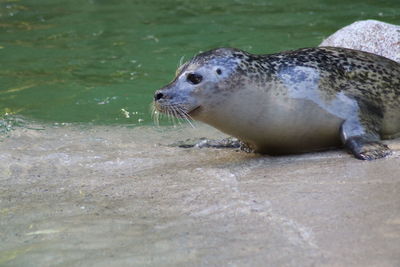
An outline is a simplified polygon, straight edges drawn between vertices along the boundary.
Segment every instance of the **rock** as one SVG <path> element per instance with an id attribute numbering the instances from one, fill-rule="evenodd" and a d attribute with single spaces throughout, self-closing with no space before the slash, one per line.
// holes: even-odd
<path id="1" fill-rule="evenodd" d="M 375 20 L 364 20 L 355 22 L 339 30 L 330 36 L 321 43 L 320 46 L 334 46 L 360 50 L 380 55 L 386 57 L 395 61 L 400 62 L 400 26 L 386 23 Z"/>

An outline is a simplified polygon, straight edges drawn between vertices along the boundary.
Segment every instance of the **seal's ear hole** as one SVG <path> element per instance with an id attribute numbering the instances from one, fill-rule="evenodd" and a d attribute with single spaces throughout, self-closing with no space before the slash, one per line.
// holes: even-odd
<path id="1" fill-rule="evenodd" d="M 201 75 L 194 73 L 190 73 L 187 75 L 187 79 L 190 83 L 194 84 L 198 84 L 202 81 L 203 77 Z"/>
<path id="2" fill-rule="evenodd" d="M 220 75 L 222 74 L 222 70 L 218 68 L 217 70 L 216 68 L 216 72 L 219 76 Z"/>

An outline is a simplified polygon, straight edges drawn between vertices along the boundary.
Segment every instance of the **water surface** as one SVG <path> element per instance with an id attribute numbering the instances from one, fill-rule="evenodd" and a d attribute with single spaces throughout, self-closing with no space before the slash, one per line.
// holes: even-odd
<path id="1" fill-rule="evenodd" d="M 54 0 L 0 0 L 0 114 L 17 114 L 29 119 L 53 122 L 77 122 L 103 124 L 113 123 L 134 125 L 152 124 L 149 108 L 153 92 L 171 80 L 181 59 L 188 59 L 200 51 L 223 46 L 237 47 L 255 53 L 270 53 L 284 50 L 317 45 L 326 37 L 340 28 L 357 20 L 376 19 L 391 23 L 400 24 L 400 3 L 396 0 L 374 1 L 317 1 L 305 0 L 301 1 L 261 0 L 248 1 L 208 0 L 198 1 L 168 0 L 134 1 L 84 0 L 58 1 Z"/>

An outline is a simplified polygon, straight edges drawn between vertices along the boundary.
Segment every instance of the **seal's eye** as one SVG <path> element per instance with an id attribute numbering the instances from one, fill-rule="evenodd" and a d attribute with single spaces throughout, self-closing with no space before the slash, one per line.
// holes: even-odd
<path id="1" fill-rule="evenodd" d="M 201 75 L 193 73 L 191 73 L 187 75 L 187 79 L 190 83 L 195 84 L 199 84 L 202 80 L 203 77 Z"/>
<path id="2" fill-rule="evenodd" d="M 222 74 L 222 70 L 218 68 L 216 71 L 217 74 L 220 75 Z"/>

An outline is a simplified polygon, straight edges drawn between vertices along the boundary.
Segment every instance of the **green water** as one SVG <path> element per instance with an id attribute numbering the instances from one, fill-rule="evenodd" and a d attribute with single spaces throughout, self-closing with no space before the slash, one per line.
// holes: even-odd
<path id="1" fill-rule="evenodd" d="M 338 0 L 317 1 L 305 0 L 264 0 L 250 1 L 206 0 L 200 1 L 166 0 L 72 0 L 68 1 L 48 0 L 0 0 L 0 114 L 15 114 L 31 120 L 54 122 L 77 122 L 103 124 L 115 123 L 136 125 L 153 123 L 149 111 L 153 92 L 170 81 L 181 58 L 189 58 L 200 51 L 222 46 L 236 47 L 255 53 L 266 53 L 317 45 L 326 37 L 340 28 L 357 20 L 375 19 L 400 25 L 400 0 L 366 0 L 360 1 Z M 129 112 L 129 116 L 123 113 L 121 109 Z"/>

